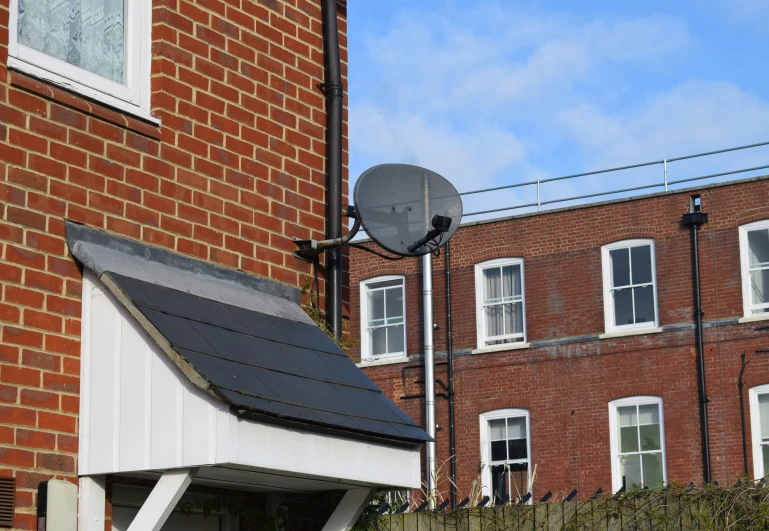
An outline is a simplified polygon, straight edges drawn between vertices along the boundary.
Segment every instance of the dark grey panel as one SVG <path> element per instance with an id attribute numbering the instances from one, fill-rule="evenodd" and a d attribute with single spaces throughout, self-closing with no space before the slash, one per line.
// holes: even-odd
<path id="1" fill-rule="evenodd" d="M 209 382 L 214 392 L 233 407 L 269 418 L 275 417 L 374 436 L 415 442 L 429 440 L 427 434 L 384 396 L 381 392 L 320 328 L 229 305 L 124 276 L 109 274 L 158 332 L 168 340 L 174 349 Z"/>

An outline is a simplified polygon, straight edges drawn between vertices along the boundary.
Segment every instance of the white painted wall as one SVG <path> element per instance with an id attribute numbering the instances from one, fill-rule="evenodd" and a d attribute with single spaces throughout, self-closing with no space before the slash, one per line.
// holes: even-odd
<path id="1" fill-rule="evenodd" d="M 241 419 L 229 411 L 229 406 L 192 385 L 128 312 L 93 274 L 87 271 L 84 278 L 83 311 L 79 475 L 90 475 L 230 464 L 339 482 L 409 488 L 420 488 L 420 464 L 418 447 L 409 448 L 322 434 Z"/>

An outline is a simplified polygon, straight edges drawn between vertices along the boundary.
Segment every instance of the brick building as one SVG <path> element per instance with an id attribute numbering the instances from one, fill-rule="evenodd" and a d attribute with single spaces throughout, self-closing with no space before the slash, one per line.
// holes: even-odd
<path id="1" fill-rule="evenodd" d="M 769 357 L 761 350 L 769 347 L 763 274 L 769 242 L 769 178 L 758 178 L 464 224 L 450 242 L 453 341 L 455 377 L 457 485 L 462 498 L 480 475 L 485 493 L 523 494 L 532 471 L 534 500 L 548 492 L 564 495 L 577 488 L 580 498 L 635 485 L 655 486 L 665 482 L 702 482 L 704 473 L 694 319 L 691 231 L 680 223 L 696 195 L 710 220 L 699 232 L 705 363 L 712 480 L 733 483 L 743 472 L 758 478 L 769 472 Z M 353 248 L 351 252 L 351 311 L 354 333 L 363 340 L 351 355 L 378 385 L 414 419 L 424 419 L 421 260 L 413 259 L 391 262 Z M 446 384 L 446 343 L 445 264 L 443 256 L 433 260 L 436 368 L 436 378 Z M 438 460 L 444 479 L 448 473 L 449 446 L 446 388 L 436 386 Z M 746 451 L 743 455 L 739 382 L 744 352 L 748 363 L 743 375 Z"/>
<path id="2" fill-rule="evenodd" d="M 0 367 L 0 476 L 16 477 L 15 529 L 35 529 L 38 483 L 52 477 L 77 480 L 79 439 L 83 266 L 73 258 L 65 238 L 65 219 L 223 267 L 267 278 L 296 290 L 311 273 L 310 265 L 292 257 L 292 238 L 323 238 L 326 228 L 326 102 L 317 85 L 325 81 L 321 2 L 308 0 L 140 0 L 128 2 L 61 2 L 58 8 L 33 0 L 0 0 Z M 346 81 L 346 15 L 344 2 L 338 2 L 342 73 Z M 343 190 L 347 187 L 345 109 Z M 81 26 L 62 24 L 60 8 Z M 325 292 L 322 270 L 318 292 Z"/>

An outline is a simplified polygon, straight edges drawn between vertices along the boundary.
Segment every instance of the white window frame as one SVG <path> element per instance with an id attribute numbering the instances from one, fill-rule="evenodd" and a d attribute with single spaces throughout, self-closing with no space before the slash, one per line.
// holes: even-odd
<path id="1" fill-rule="evenodd" d="M 666 447 L 665 443 L 664 406 L 662 397 L 654 396 L 634 396 L 620 399 L 609 402 L 609 419 L 611 458 L 612 481 L 613 492 L 617 492 L 622 486 L 622 480 L 619 461 L 620 457 L 619 450 L 619 428 L 617 420 L 618 408 L 626 406 L 639 406 L 651 404 L 655 404 L 659 407 L 663 481 L 667 483 Z M 638 454 L 647 453 L 656 453 L 659 451 L 640 451 L 640 447 Z"/>
<path id="2" fill-rule="evenodd" d="M 522 258 L 499 258 L 475 264 L 476 315 L 477 349 L 482 349 L 498 347 L 502 348 L 507 345 L 512 347 L 516 345 L 527 343 L 526 299 L 524 261 Z M 522 315 L 523 331 L 519 338 L 514 334 L 509 334 L 505 336 L 495 336 L 491 339 L 486 335 L 484 311 L 483 271 L 489 268 L 496 267 L 500 268 L 509 265 L 516 265 L 520 266 L 521 285 L 521 292 L 520 301 L 522 304 Z M 487 341 L 505 340 L 503 339 L 518 339 L 507 344 L 486 345 Z"/>
<path id="3" fill-rule="evenodd" d="M 406 293 L 406 279 L 404 275 L 385 275 L 364 280 L 360 282 L 361 344 L 361 362 L 371 362 L 404 358 L 407 358 L 407 324 L 406 312 L 407 308 Z M 402 280 L 403 284 L 403 301 L 404 351 L 400 353 L 385 354 L 374 356 L 371 352 L 371 343 L 368 324 L 368 312 L 367 295 L 369 291 L 368 285 L 372 283 L 385 282 L 383 281 Z"/>
<path id="4" fill-rule="evenodd" d="M 480 433 L 481 455 L 483 465 L 482 478 L 482 495 L 492 497 L 492 479 L 491 472 L 492 464 L 490 450 L 490 445 L 489 422 L 493 420 L 524 417 L 526 424 L 527 450 L 527 460 L 514 460 L 509 462 L 516 463 L 527 463 L 528 475 L 532 474 L 531 434 L 530 413 L 528 409 L 511 408 L 486 412 L 480 415 Z M 530 504 L 534 498 L 533 491 L 532 496 L 529 501 Z M 516 493 L 509 493 L 511 497 Z M 524 495 L 527 493 L 520 493 Z"/>
<path id="5" fill-rule="evenodd" d="M 739 229 L 740 255 L 743 298 L 743 312 L 745 318 L 758 317 L 764 317 L 769 318 L 769 312 L 759 313 L 753 313 L 752 294 L 751 295 L 750 269 L 748 251 L 748 233 L 755 230 L 769 229 L 769 220 L 763 220 L 740 226 Z M 769 307 L 769 303 L 765 303 L 764 307 Z"/>
<path id="6" fill-rule="evenodd" d="M 651 329 L 659 328 L 659 316 L 657 294 L 656 269 L 656 258 L 655 243 L 653 239 L 630 239 L 616 242 L 602 246 L 602 268 L 605 329 L 606 333 L 610 333 Z M 654 311 L 655 319 L 650 322 L 616 326 L 615 322 L 613 290 L 610 251 L 650 245 L 651 267 Z M 641 286 L 647 284 L 632 284 L 624 289 Z"/>
<path id="7" fill-rule="evenodd" d="M 749 389 L 749 395 L 751 430 L 752 451 L 753 459 L 754 478 L 758 480 L 765 477 L 769 472 L 764 468 L 761 448 L 762 444 L 761 437 L 760 424 L 759 403 L 758 401 L 759 395 L 769 394 L 769 384 L 764 384 Z"/>
<path id="8" fill-rule="evenodd" d="M 150 115 L 151 37 L 152 22 L 151 17 L 151 0 L 126 0 L 125 15 L 125 44 L 126 56 L 125 73 L 126 85 L 120 84 L 26 46 L 18 42 L 18 0 L 10 0 L 8 67 L 53 84 L 154 123 L 160 122 Z"/>

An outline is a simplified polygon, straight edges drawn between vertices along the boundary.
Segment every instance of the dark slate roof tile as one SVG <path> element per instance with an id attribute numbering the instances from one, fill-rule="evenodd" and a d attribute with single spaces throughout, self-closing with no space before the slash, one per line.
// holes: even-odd
<path id="1" fill-rule="evenodd" d="M 267 418 L 276 417 L 371 436 L 414 442 L 429 440 L 429 436 L 412 420 L 387 399 L 382 393 L 320 328 L 199 297 L 123 276 L 108 273 L 155 329 L 210 383 L 213 391 L 234 408 Z"/>

